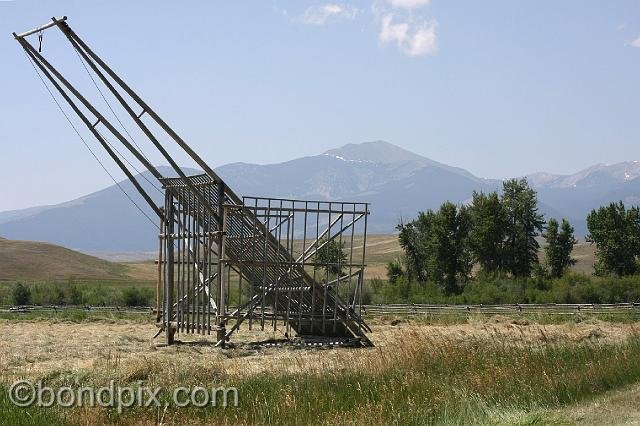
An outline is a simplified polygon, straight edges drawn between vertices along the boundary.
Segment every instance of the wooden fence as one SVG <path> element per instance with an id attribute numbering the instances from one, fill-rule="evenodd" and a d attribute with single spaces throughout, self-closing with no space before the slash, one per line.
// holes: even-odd
<path id="1" fill-rule="evenodd" d="M 620 303 L 618 304 L 546 304 L 476 305 L 441 305 L 419 304 L 399 304 L 367 305 L 363 306 L 364 315 L 397 315 L 402 316 L 436 314 L 486 314 L 490 315 L 505 314 L 547 314 L 574 315 L 578 313 L 605 314 L 616 314 L 631 313 L 640 314 L 640 303 Z"/>
<path id="2" fill-rule="evenodd" d="M 150 307 L 128 307 L 106 306 L 74 306 L 64 305 L 64 306 L 48 305 L 42 306 L 38 305 L 31 305 L 27 306 L 0 306 L 0 313 L 13 313 L 44 312 L 70 312 L 74 311 L 95 312 L 107 312 L 130 313 L 150 314 L 154 313 L 154 308 Z"/>
<path id="3" fill-rule="evenodd" d="M 619 314 L 632 313 L 640 315 L 640 303 L 620 303 L 616 304 L 544 304 L 460 305 L 408 304 L 395 304 L 363 305 L 363 315 L 369 316 L 388 315 L 407 316 L 449 314 L 485 314 L 489 315 L 506 314 L 545 314 L 574 315 L 578 313 L 603 314 Z M 152 307 L 87 306 L 86 306 L 0 306 L 0 313 L 56 312 L 71 311 L 128 313 L 150 314 L 155 311 Z"/>

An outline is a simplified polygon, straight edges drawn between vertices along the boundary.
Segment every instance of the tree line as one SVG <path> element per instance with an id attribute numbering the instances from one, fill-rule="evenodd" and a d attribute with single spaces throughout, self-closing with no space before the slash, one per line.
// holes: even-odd
<path id="1" fill-rule="evenodd" d="M 386 270 L 391 283 L 401 278 L 409 282 L 432 282 L 437 284 L 446 295 L 460 294 L 471 279 L 474 265 L 484 274 L 502 274 L 516 278 L 534 277 L 561 278 L 576 261 L 571 256 L 576 240 L 573 227 L 568 220 L 551 218 L 547 222 L 539 211 L 537 195 L 525 179 L 512 179 L 504 182 L 501 194 L 474 192 L 468 205 L 456 205 L 450 202 L 443 203 L 438 210 L 429 210 L 419 213 L 417 219 L 397 225 L 399 242 L 404 254 L 402 258 L 389 263 Z M 586 240 L 596 244 L 595 274 L 600 275 L 626 275 L 638 272 L 638 257 L 640 253 L 640 211 L 637 207 L 627 208 L 619 201 L 592 211 L 587 218 L 588 231 Z M 541 263 L 539 257 L 540 239 L 544 239 L 545 262 Z"/>

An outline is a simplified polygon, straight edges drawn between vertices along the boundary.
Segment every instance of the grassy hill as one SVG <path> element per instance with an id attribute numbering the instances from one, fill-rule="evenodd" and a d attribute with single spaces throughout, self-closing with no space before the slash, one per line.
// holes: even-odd
<path id="1" fill-rule="evenodd" d="M 26 280 L 31 281 L 63 280 L 71 277 L 82 279 L 123 279 L 128 277 L 128 266 L 110 262 L 58 246 L 46 243 L 27 241 L 17 241 L 0 238 L 0 281 Z"/>
<path id="2" fill-rule="evenodd" d="M 157 266 L 152 261 L 121 263 L 111 262 L 48 243 L 8 240 L 0 237 L 0 281 L 30 280 L 37 281 L 63 280 L 72 277 L 79 279 L 154 281 L 157 276 Z M 396 235 L 374 235 L 368 236 L 366 259 L 367 265 L 366 278 L 386 278 L 386 263 L 402 255 Z M 594 252 L 595 246 L 581 242 L 574 247 L 573 256 L 578 262 L 572 270 L 589 274 L 593 273 Z M 362 238 L 357 236 L 354 240 L 354 257 L 362 256 Z M 544 263 L 544 254 L 541 249 L 540 258 Z"/>

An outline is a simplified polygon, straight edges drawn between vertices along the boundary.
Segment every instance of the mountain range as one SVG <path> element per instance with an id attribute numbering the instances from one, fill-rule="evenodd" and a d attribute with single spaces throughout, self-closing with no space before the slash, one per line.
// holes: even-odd
<path id="1" fill-rule="evenodd" d="M 501 189 L 502 181 L 477 177 L 466 170 L 437 162 L 383 141 L 344 145 L 318 155 L 299 158 L 281 163 L 264 165 L 233 163 L 218 167 L 216 171 L 238 195 L 266 196 L 315 200 L 365 201 L 371 203 L 370 233 L 391 233 L 400 220 L 411 220 L 419 211 L 437 207 L 446 200 L 458 203 L 469 202 L 473 190 L 487 192 Z M 90 253 L 121 252 L 137 252 L 153 250 L 158 245 L 156 224 L 151 222 L 114 185 L 66 203 L 4 212 L 0 212 L 0 236 L 12 239 L 44 241 Z M 574 224 L 578 236 L 586 233 L 585 217 L 590 210 L 608 202 L 620 200 L 630 204 L 640 203 L 640 162 L 633 161 L 609 165 L 598 164 L 571 175 L 537 173 L 525 176 L 538 193 L 540 209 L 546 217 L 567 218 Z M 153 220 L 153 215 L 130 182 L 124 181 L 119 184 Z M 159 205 L 164 196 L 151 185 L 153 178 L 146 171 L 141 182 Z M 159 167 L 163 174 L 170 174 L 168 167 Z M 194 169 L 185 169 L 186 174 L 199 173 Z"/>

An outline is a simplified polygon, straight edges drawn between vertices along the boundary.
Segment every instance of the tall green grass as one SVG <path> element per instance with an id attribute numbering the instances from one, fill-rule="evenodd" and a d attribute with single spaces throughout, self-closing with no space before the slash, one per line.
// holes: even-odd
<path id="1" fill-rule="evenodd" d="M 66 424 L 63 418 L 57 413 L 50 409 L 34 407 L 24 408 L 17 407 L 10 401 L 8 388 L 4 386 L 0 386 L 0 424 L 4 425 L 19 426 L 41 425 L 54 426 Z"/>
<path id="2" fill-rule="evenodd" d="M 137 322 L 141 324 L 152 324 L 156 316 L 151 311 L 137 312 L 102 311 L 98 310 L 68 310 L 60 309 L 58 310 L 48 310 L 28 312 L 0 312 L 0 321 L 7 321 L 11 322 L 22 321 L 41 321 L 81 323 L 92 322 L 116 322 L 120 321 L 131 322 Z"/>
<path id="3" fill-rule="evenodd" d="M 252 378 L 239 386 L 242 405 L 232 416 L 244 423 L 259 424 L 304 424 L 348 422 L 381 424 L 482 423 L 490 421 L 494 412 L 561 406 L 640 379 L 640 341 L 635 341 L 617 346 L 594 345 L 529 347 L 504 345 L 499 342 L 474 342 L 464 345 L 431 342 L 429 347 L 410 350 L 405 359 L 359 371 L 337 372 L 324 376 L 284 375 L 265 375 Z M 221 421 L 226 413 L 212 411 L 211 415 Z"/>

